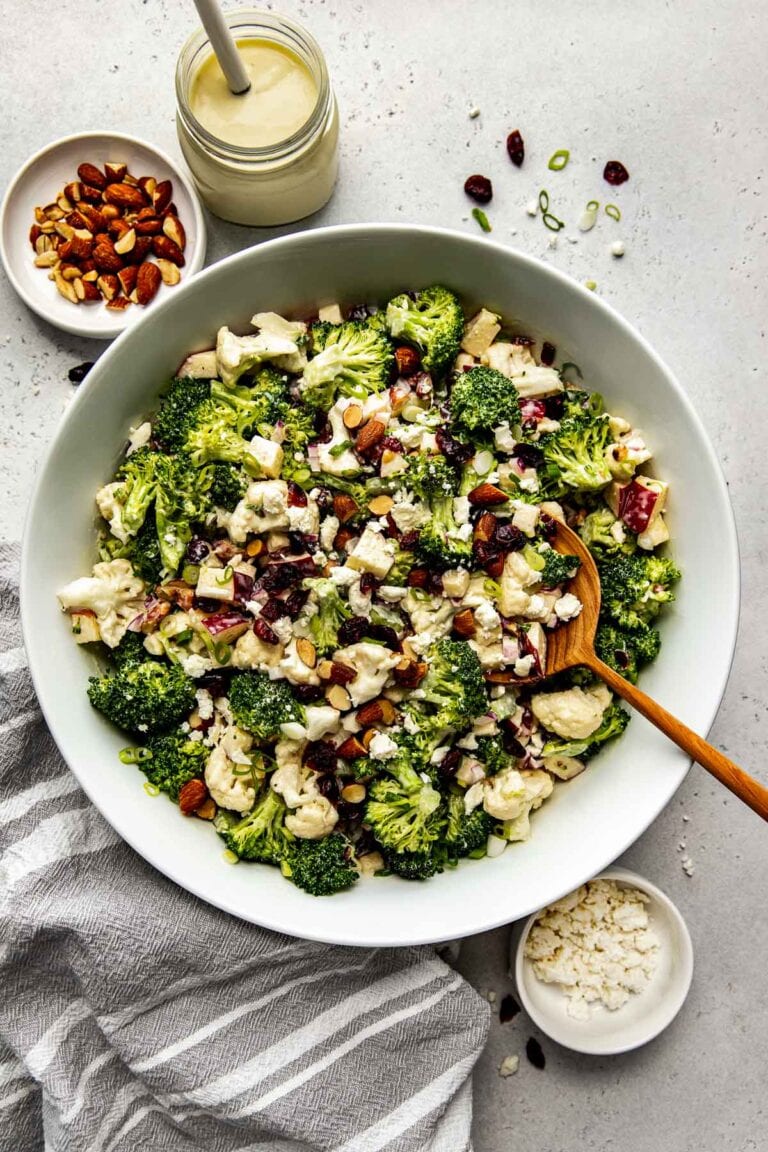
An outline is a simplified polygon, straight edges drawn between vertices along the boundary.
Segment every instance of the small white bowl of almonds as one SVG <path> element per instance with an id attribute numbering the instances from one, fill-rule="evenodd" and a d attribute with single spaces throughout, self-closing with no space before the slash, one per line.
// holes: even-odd
<path id="1" fill-rule="evenodd" d="M 0 211 L 0 255 L 11 283 L 30 309 L 63 331 L 107 341 L 140 319 L 146 308 L 203 267 L 207 235 L 201 206 L 189 179 L 165 154 L 149 144 L 121 133 L 84 133 L 60 139 L 34 155 L 11 181 Z"/>
<path id="2" fill-rule="evenodd" d="M 534 915 L 513 932 L 512 957 L 518 996 L 530 1019 L 549 1037 L 569 1049 L 593 1055 L 610 1055 L 632 1050 L 654 1039 L 676 1017 L 689 991 L 693 972 L 692 944 L 683 917 L 668 896 L 643 877 L 621 868 L 612 868 Z"/>

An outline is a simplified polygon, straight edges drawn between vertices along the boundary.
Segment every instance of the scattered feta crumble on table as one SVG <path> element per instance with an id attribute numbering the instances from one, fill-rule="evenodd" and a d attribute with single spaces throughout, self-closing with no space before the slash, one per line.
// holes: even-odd
<path id="1" fill-rule="evenodd" d="M 509 1077 L 517 1073 L 519 1066 L 519 1055 L 510 1055 L 504 1058 L 499 1068 L 499 1075 L 503 1078 Z"/>
<path id="2" fill-rule="evenodd" d="M 594 880 L 546 908 L 534 923 L 525 945 L 525 955 L 532 963 L 534 974 L 543 982 L 560 984 L 568 999 L 567 1013 L 578 1020 L 589 1019 L 591 1003 L 601 1003 L 611 1011 L 622 1007 L 633 993 L 641 993 L 649 983 L 658 963 L 659 939 L 650 927 L 647 906 L 649 898 L 639 890 L 621 886 L 613 880 Z"/>

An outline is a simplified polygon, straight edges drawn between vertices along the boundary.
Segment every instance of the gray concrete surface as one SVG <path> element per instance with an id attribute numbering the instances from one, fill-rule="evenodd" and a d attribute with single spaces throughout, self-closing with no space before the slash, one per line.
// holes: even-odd
<path id="1" fill-rule="evenodd" d="M 327 53 L 343 115 L 343 159 L 339 189 L 327 209 L 301 227 L 352 221 L 415 221 L 473 230 L 461 184 L 471 171 L 494 177 L 493 238 L 543 257 L 579 279 L 596 279 L 599 291 L 639 327 L 684 382 L 714 441 L 728 481 L 740 532 L 743 568 L 743 621 L 733 673 L 712 737 L 726 752 L 766 780 L 766 732 L 766 449 L 766 179 L 768 107 L 764 47 L 768 24 L 765 7 L 742 0 L 695 0 L 687 5 L 651 0 L 563 0 L 546 6 L 531 0 L 420 1 L 283 0 L 278 7 L 311 27 Z M 639 1053 L 608 1060 L 578 1057 L 543 1039 L 548 1065 L 541 1073 L 522 1060 L 518 1075 L 504 1082 L 496 1074 L 503 1055 L 521 1051 L 533 1029 L 524 1018 L 495 1028 L 476 1075 L 476 1152 L 500 1152 L 511 1147 L 539 1152 L 747 1152 L 768 1147 L 765 1095 L 768 921 L 765 910 L 768 835 L 757 819 L 695 769 L 669 807 L 624 859 L 668 891 L 687 917 L 696 950 L 696 973 L 689 1001 L 671 1029 Z M 3 186 L 32 150 L 75 130 L 113 127 L 147 137 L 176 154 L 172 78 L 176 51 L 194 23 L 193 6 L 183 0 L 61 1 L 54 11 L 39 0 L 1 1 L 4 53 L 0 92 L 4 123 L 0 181 Z M 34 472 L 72 390 L 65 377 L 69 366 L 97 356 L 102 346 L 58 333 L 31 315 L 2 278 L 0 285 L 1 434 L 4 489 L 0 531 L 18 537 Z M 614 199 L 624 211 L 619 226 L 604 219 L 590 235 L 548 247 L 549 234 L 523 207 L 542 185 L 550 189 L 553 210 L 573 225 L 587 198 Z M 460 966 L 479 988 L 506 991 L 507 929 L 467 941 Z M 272 235 L 211 222 L 210 261 Z M 632 180 L 612 196 L 601 179 L 602 162 L 611 157 L 625 161 Z M 503 138 L 515 126 L 526 136 L 527 160 L 522 172 L 511 168 L 503 149 Z M 561 175 L 546 172 L 547 157 L 559 147 L 571 148 L 572 162 Z M 683 874 L 677 845 L 684 833 L 696 870 L 691 880 Z M 608 244 L 619 235 L 627 246 L 623 260 L 612 259 Z"/>

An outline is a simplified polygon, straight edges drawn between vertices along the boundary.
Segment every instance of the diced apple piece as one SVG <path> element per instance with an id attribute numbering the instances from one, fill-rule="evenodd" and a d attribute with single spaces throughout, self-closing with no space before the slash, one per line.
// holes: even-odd
<path id="1" fill-rule="evenodd" d="M 644 532 L 639 534 L 637 539 L 639 547 L 649 551 L 666 542 L 670 539 L 670 534 L 664 519 L 663 515 L 659 514 L 653 520 L 648 529 Z"/>
<path id="2" fill-rule="evenodd" d="M 251 454 L 256 460 L 263 475 L 274 480 L 280 476 L 284 455 L 283 449 L 280 444 L 257 435 L 250 440 Z"/>
<path id="3" fill-rule="evenodd" d="M 500 331 L 499 316 L 483 308 L 465 325 L 461 346 L 461 350 L 473 356 L 479 357 L 489 348 Z"/>
<path id="4" fill-rule="evenodd" d="M 636 476 L 628 484 L 622 485 L 615 482 L 610 485 L 606 493 L 606 502 L 617 517 L 623 521 L 630 530 L 639 534 L 644 533 L 663 510 L 669 485 L 665 482 L 644 476 Z"/>
<path id="5" fill-rule="evenodd" d="M 196 596 L 204 599 L 231 602 L 235 600 L 235 575 L 231 567 L 226 569 L 202 566 L 199 572 L 196 590 Z"/>
<path id="6" fill-rule="evenodd" d="M 319 321 L 336 325 L 343 323 L 343 316 L 340 307 L 338 303 L 333 303 L 323 307 L 318 310 L 318 317 Z"/>
<path id="7" fill-rule="evenodd" d="M 352 552 L 347 561 L 347 566 L 357 571 L 369 572 L 378 579 L 382 579 L 386 576 L 393 564 L 396 547 L 393 541 L 387 539 L 379 532 L 367 526 L 362 535 L 356 543 Z"/>
<path id="8" fill-rule="evenodd" d="M 201 623 L 217 643 L 231 643 L 246 632 L 250 626 L 248 621 L 236 612 L 221 612 L 206 617 Z"/>
<path id="9" fill-rule="evenodd" d="M 87 644 L 101 641 L 101 634 L 95 612 L 86 609 L 82 610 L 74 609 L 70 611 L 71 630 L 77 644 Z"/>
<path id="10" fill-rule="evenodd" d="M 216 354 L 215 350 L 193 353 L 180 366 L 176 374 L 178 378 L 212 379 L 217 377 L 218 371 Z"/>
<path id="11" fill-rule="evenodd" d="M 531 655 L 534 657 L 534 663 L 527 675 L 534 676 L 543 676 L 546 671 L 546 657 L 547 639 L 542 625 L 537 622 L 533 622 L 526 628 L 519 628 L 517 634 L 520 657 Z"/>
<path id="12" fill-rule="evenodd" d="M 573 757 L 565 756 L 548 756 L 543 758 L 542 762 L 544 769 L 561 780 L 566 781 L 571 779 L 583 772 L 585 768 L 585 764 L 581 761 Z"/>
<path id="13" fill-rule="evenodd" d="M 407 469 L 407 463 L 405 458 L 402 453 L 396 452 L 389 449 L 384 449 L 381 459 L 380 470 L 380 474 L 382 478 L 388 478 L 403 472 Z"/>

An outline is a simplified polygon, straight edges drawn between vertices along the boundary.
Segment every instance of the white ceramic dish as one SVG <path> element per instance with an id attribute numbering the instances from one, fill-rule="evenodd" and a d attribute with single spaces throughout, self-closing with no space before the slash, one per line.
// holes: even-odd
<path id="1" fill-rule="evenodd" d="M 713 450 L 682 388 L 642 338 L 603 301 L 548 265 L 487 241 L 441 230 L 394 225 L 361 225 L 306 232 L 260 245 L 213 266 L 178 288 L 101 357 L 68 410 L 39 475 L 26 526 L 22 573 L 23 624 L 30 664 L 45 716 L 65 757 L 90 797 L 121 835 L 152 864 L 192 892 L 240 917 L 293 935 L 355 945 L 402 945 L 466 935 L 526 916 L 598 873 L 634 841 L 670 799 L 688 771 L 688 759 L 640 717 L 634 717 L 626 735 L 552 798 L 534 818 L 532 838 L 495 860 L 471 861 L 423 885 L 377 877 L 331 899 L 315 899 L 300 892 L 269 867 L 224 864 L 220 842 L 203 822 L 181 819 L 166 799 L 148 800 L 140 773 L 116 760 L 125 739 L 90 708 L 85 691 L 87 676 L 95 670 L 94 658 L 73 644 L 56 600 L 56 589 L 87 570 L 94 557 L 94 492 L 113 472 L 129 425 L 152 407 L 159 388 L 189 351 L 210 347 L 221 323 L 245 332 L 250 316 L 261 308 L 302 315 L 324 303 L 382 299 L 401 288 L 443 281 L 461 291 L 468 307 L 482 302 L 554 342 L 562 358 L 580 363 L 586 382 L 606 393 L 611 407 L 644 427 L 656 451 L 659 470 L 671 484 L 670 524 L 676 556 L 688 576 L 664 621 L 664 652 L 642 680 L 645 687 L 699 734 L 709 730 L 726 683 L 736 634 L 739 592 L 737 544 L 727 492 Z"/>
<path id="2" fill-rule="evenodd" d="M 162 284 L 156 298 L 148 307 L 154 309 L 203 266 L 206 248 L 206 231 L 203 213 L 192 183 L 179 166 L 157 148 L 136 138 L 116 132 L 91 132 L 65 137 L 47 146 L 30 158 L 11 181 L 0 209 L 0 255 L 10 282 L 27 305 L 42 318 L 66 332 L 104 340 L 112 339 L 141 320 L 147 309 L 133 304 L 122 312 L 109 311 L 103 303 L 75 305 L 61 296 L 46 270 L 34 266 L 34 253 L 29 242 L 29 230 L 34 221 L 34 208 L 51 202 L 66 183 L 75 179 L 78 165 L 89 161 L 100 167 L 107 161 L 124 162 L 135 175 L 152 175 L 158 180 L 170 179 L 173 184 L 173 198 L 186 232 L 187 244 L 181 283 L 173 288 Z"/>
<path id="3" fill-rule="evenodd" d="M 592 1055 L 611 1055 L 635 1049 L 651 1041 L 672 1022 L 686 999 L 693 977 L 693 951 L 688 929 L 678 909 L 660 889 L 636 873 L 619 868 L 604 871 L 598 878 L 616 880 L 620 885 L 639 889 L 650 897 L 648 908 L 650 922 L 660 941 L 658 965 L 648 985 L 640 995 L 634 995 L 620 1010 L 610 1011 L 601 1005 L 592 1005 L 590 1018 L 584 1021 L 575 1019 L 567 1013 L 567 999 L 558 985 L 544 983 L 536 977 L 531 963 L 524 955 L 525 942 L 538 914 L 531 916 L 513 935 L 514 976 L 519 999 L 532 1021 L 547 1035 L 558 1043 L 573 1050 Z"/>

